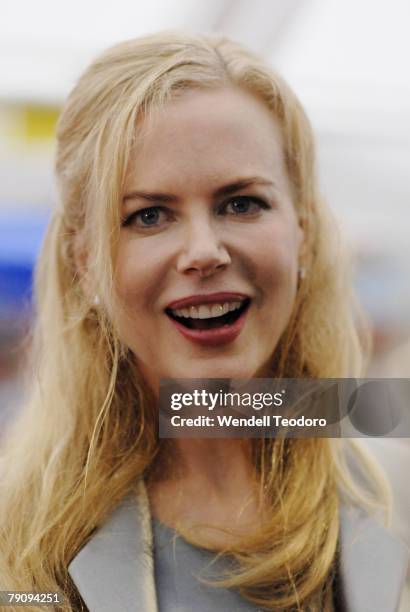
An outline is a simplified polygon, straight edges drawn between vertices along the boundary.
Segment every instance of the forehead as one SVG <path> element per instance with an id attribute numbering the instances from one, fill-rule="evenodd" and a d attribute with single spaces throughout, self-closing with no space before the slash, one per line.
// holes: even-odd
<path id="1" fill-rule="evenodd" d="M 137 129 L 136 145 L 132 153 L 128 169 L 126 187 L 167 188 L 187 190 L 204 186 L 236 176 L 264 175 L 277 181 L 286 180 L 284 168 L 282 136 L 279 124 L 264 102 L 248 92 L 235 88 L 226 88 L 215 90 L 196 90 L 185 92 L 159 109 L 148 119 L 143 120 Z"/>

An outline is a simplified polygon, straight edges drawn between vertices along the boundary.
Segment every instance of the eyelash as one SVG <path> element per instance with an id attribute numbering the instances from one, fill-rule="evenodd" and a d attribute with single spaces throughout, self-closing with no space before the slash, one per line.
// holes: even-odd
<path id="1" fill-rule="evenodd" d="M 226 210 L 229 205 L 238 200 L 245 201 L 250 204 L 256 204 L 259 210 L 267 210 L 272 208 L 265 200 L 255 196 L 235 196 L 224 202 L 218 209 L 218 214 L 226 213 Z M 138 219 L 144 212 L 156 210 L 166 213 L 171 212 L 166 207 L 159 205 L 144 208 L 134 212 L 124 219 L 122 225 L 124 227 L 130 226 L 134 220 Z M 138 229 L 148 229 L 158 227 L 157 223 L 150 225 L 138 225 Z M 249 216 L 259 211 L 252 212 L 232 213 L 235 216 Z"/>

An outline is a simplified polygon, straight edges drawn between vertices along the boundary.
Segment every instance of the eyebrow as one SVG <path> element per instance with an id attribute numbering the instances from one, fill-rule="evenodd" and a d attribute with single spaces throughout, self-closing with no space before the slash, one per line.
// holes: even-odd
<path id="1" fill-rule="evenodd" d="M 233 182 L 218 188 L 212 192 L 212 197 L 215 198 L 232 194 L 253 185 L 262 185 L 275 187 L 275 183 L 262 177 L 257 176 L 244 179 L 238 179 Z M 131 199 L 143 199 L 149 202 L 175 203 L 179 198 L 175 195 L 163 193 L 157 193 L 137 190 L 126 194 L 123 199 L 124 202 Z"/>

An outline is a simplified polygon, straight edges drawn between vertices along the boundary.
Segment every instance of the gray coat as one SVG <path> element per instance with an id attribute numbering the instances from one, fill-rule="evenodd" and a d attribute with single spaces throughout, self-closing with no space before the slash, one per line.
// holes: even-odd
<path id="1" fill-rule="evenodd" d="M 88 542 L 73 559 L 69 566 L 69 573 L 90 612 L 158 612 L 153 565 L 151 520 L 145 488 L 141 487 L 139 496 L 128 497 L 119 505 L 100 529 L 96 531 Z M 341 553 L 339 573 L 342 588 L 343 612 L 396 612 L 398 608 L 407 566 L 407 549 L 373 519 L 356 508 L 343 508 L 341 512 L 340 541 Z"/>

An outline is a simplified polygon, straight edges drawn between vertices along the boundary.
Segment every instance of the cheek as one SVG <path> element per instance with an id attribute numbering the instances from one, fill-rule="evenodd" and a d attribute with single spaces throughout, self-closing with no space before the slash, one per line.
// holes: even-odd
<path id="1" fill-rule="evenodd" d="M 147 309 L 154 303 L 158 284 L 158 279 L 163 271 L 163 257 L 144 240 L 138 241 L 131 239 L 120 246 L 117 259 L 115 275 L 115 286 L 116 292 L 120 301 L 127 310 L 132 306 L 134 313 L 136 307 L 144 305 Z"/>
<path id="2" fill-rule="evenodd" d="M 127 309 L 136 299 L 140 294 L 141 289 L 144 284 L 146 274 L 143 267 L 139 265 L 138 261 L 128 255 L 119 258 L 115 275 L 115 287 L 120 303 Z"/>
<path id="3" fill-rule="evenodd" d="M 150 340 L 153 336 L 155 331 L 152 309 L 149 305 L 153 303 L 155 288 L 152 283 L 152 272 L 149 266 L 143 265 L 144 261 L 131 254 L 122 252 L 117 264 L 115 278 L 115 289 L 118 301 L 116 320 L 121 341 L 133 352 L 141 364 L 150 360 Z"/>
<path id="4" fill-rule="evenodd" d="M 146 305 L 153 301 L 150 297 L 154 289 L 150 286 L 152 282 L 149 267 L 142 265 L 142 261 L 131 254 L 122 252 L 117 261 L 115 277 L 115 289 L 118 301 L 116 320 L 121 340 L 127 346 L 136 354 L 140 356 L 141 347 L 147 345 L 147 339 L 152 331 L 149 314 L 152 310 Z"/>
<path id="5" fill-rule="evenodd" d="M 266 282 L 266 288 L 270 288 L 272 285 L 278 287 L 282 285 L 296 286 L 299 254 L 299 243 L 297 229 L 292 226 L 278 224 L 270 228 L 266 228 L 259 233 L 256 243 L 257 249 L 255 247 L 255 269 L 259 271 L 258 276 L 264 277 Z"/>

